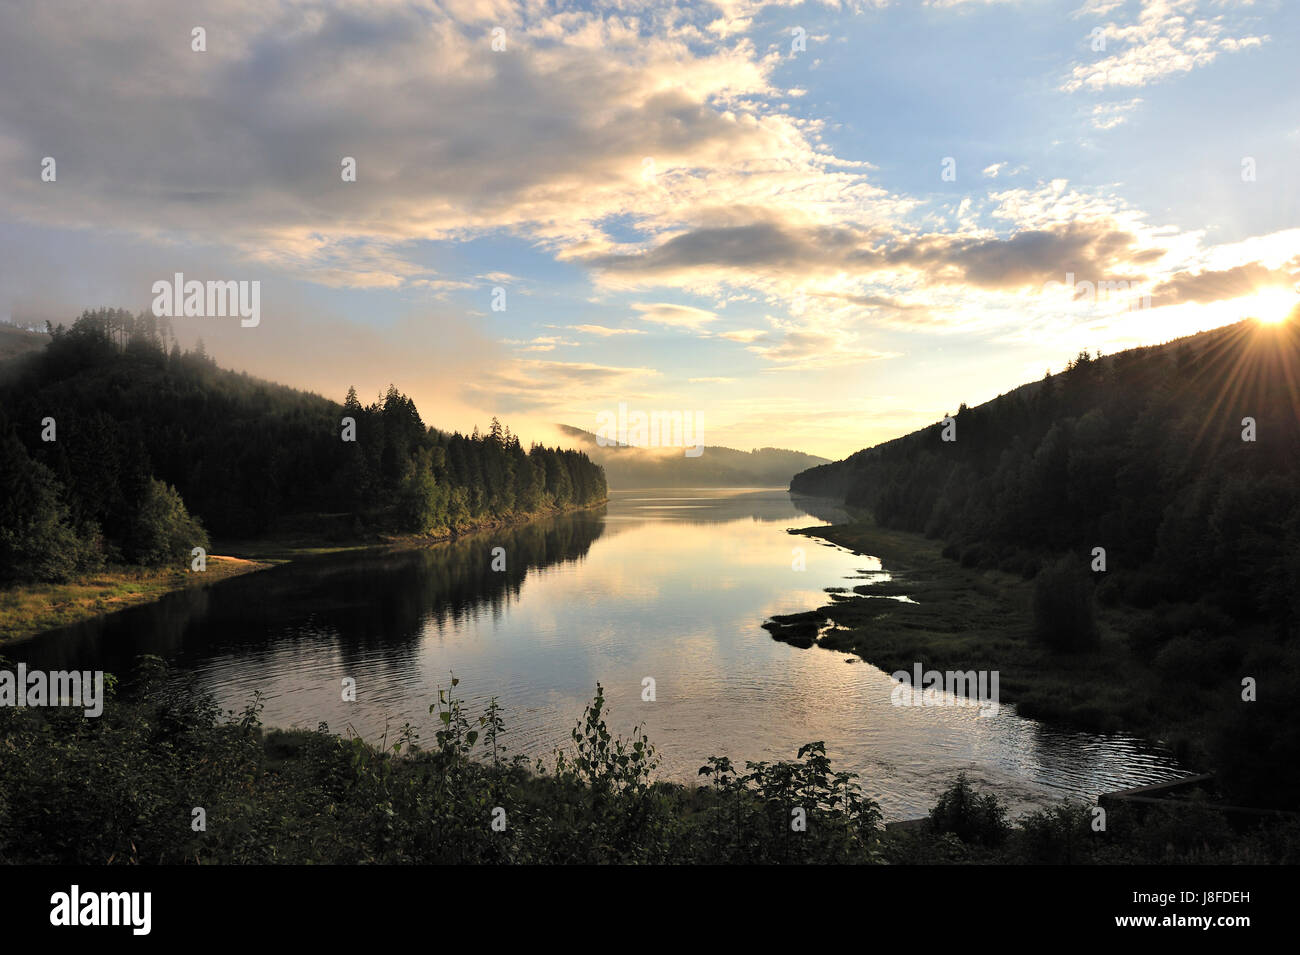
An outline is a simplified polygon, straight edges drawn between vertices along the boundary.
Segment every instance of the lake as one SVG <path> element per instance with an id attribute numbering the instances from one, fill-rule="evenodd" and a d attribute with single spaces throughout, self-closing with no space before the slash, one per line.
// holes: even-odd
<path id="1" fill-rule="evenodd" d="M 786 531 L 839 520 L 836 506 L 771 488 L 616 491 L 607 506 L 422 548 L 357 552 L 308 559 L 168 596 L 157 602 L 47 633 L 6 649 L 6 656 L 34 667 L 125 672 L 136 653 L 155 653 L 192 675 L 228 709 L 240 709 L 260 690 L 267 725 L 329 729 L 391 740 L 408 720 L 431 746 L 435 727 L 427 708 L 454 672 L 471 717 L 494 695 L 504 705 L 509 752 L 541 756 L 564 744 L 599 682 L 605 687 L 611 730 L 625 734 L 642 722 L 662 759 L 658 777 L 690 782 L 709 755 L 728 755 L 736 762 L 793 758 L 801 743 L 823 739 L 835 768 L 860 773 L 862 788 L 880 802 L 887 821 L 924 815 L 959 771 L 1003 797 L 1014 811 L 1185 775 L 1168 751 L 1128 737 L 1063 731 L 1017 716 L 1012 705 L 986 716 L 976 707 L 891 705 L 892 678 L 867 662 L 816 647 L 803 650 L 772 639 L 760 625 L 774 614 L 813 610 L 827 602 L 826 588 L 855 586 L 889 573 L 880 561 Z M 342 700 L 343 678 L 356 680 L 356 702 Z M 645 678 L 654 680 L 654 701 L 642 700 Z M 795 548 L 802 548 L 804 570 L 796 570 Z"/>

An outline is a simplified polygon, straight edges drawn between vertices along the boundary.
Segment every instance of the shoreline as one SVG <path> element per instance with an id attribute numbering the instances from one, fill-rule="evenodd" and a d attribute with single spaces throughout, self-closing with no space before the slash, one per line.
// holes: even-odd
<path id="1" fill-rule="evenodd" d="M 258 559 L 232 555 L 210 554 L 207 558 L 207 570 L 200 574 L 172 567 L 156 568 L 127 565 L 111 565 L 69 581 L 20 584 L 0 590 L 0 648 L 23 641 L 44 632 L 156 601 L 168 594 L 267 569 L 276 565 Z"/>
<path id="2" fill-rule="evenodd" d="M 1152 675 L 1132 658 L 1125 641 L 1134 610 L 1122 607 L 1097 607 L 1097 622 L 1102 641 L 1095 651 L 1052 654 L 1032 637 L 1032 580 L 997 570 L 979 570 L 942 556 L 943 542 L 881 527 L 859 515 L 851 523 L 792 529 L 789 533 L 819 539 L 863 557 L 878 557 L 890 579 L 827 593 L 827 603 L 770 630 L 776 640 L 850 654 L 890 673 L 916 666 L 942 671 L 997 670 L 1000 676 L 1000 703 L 1014 705 L 1019 716 L 1063 727 L 1097 733 L 1122 733 L 1171 750 L 1180 763 L 1193 773 L 1205 764 L 1205 727 L 1184 713 L 1158 710 L 1151 702 Z"/>
<path id="3" fill-rule="evenodd" d="M 355 551 L 418 548 L 449 542 L 477 533 L 507 528 L 605 506 L 609 500 L 506 519 L 494 519 L 463 529 L 434 534 L 377 534 L 373 540 L 331 541 L 322 533 L 289 534 L 236 541 L 220 541 L 218 548 L 232 553 L 207 555 L 207 570 L 200 574 L 179 568 L 112 565 L 65 582 L 17 584 L 0 590 L 0 648 L 25 641 L 42 633 L 156 601 L 171 593 L 269 569 L 306 557 Z"/>

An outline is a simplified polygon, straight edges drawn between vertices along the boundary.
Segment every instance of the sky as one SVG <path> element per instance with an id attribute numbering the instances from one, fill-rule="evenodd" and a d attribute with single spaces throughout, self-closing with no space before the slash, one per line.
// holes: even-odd
<path id="1" fill-rule="evenodd" d="M 248 328 L 237 317 L 177 316 L 172 325 L 187 346 L 200 340 L 220 364 L 341 399 L 352 384 L 365 401 L 392 383 L 414 398 L 427 425 L 466 431 L 497 416 L 525 438 L 554 442 L 557 422 L 595 430 L 599 416 L 618 410 L 691 413 L 704 445 L 789 447 L 836 459 L 1058 370 L 1081 349 L 1110 353 L 1250 318 L 1280 319 L 1300 296 L 1300 4 L 1283 0 L 881 0 L 549 3 L 232 0 L 228 2 L 8 0 L 0 8 L 0 321 L 69 323 L 86 307 L 153 308 L 157 280 L 259 282 L 260 322 Z"/>

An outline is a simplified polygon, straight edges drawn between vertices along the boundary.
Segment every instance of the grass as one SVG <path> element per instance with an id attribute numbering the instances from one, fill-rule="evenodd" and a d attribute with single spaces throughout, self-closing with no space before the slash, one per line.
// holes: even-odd
<path id="1" fill-rule="evenodd" d="M 230 556 L 208 555 L 206 571 L 199 573 L 173 568 L 151 568 L 131 566 L 110 566 L 77 580 L 63 583 L 37 583 L 12 586 L 0 590 L 0 645 L 24 639 L 45 631 L 155 600 L 169 593 L 190 587 L 203 585 L 272 566 L 267 562 Z"/>
<path id="2" fill-rule="evenodd" d="M 1150 692 L 1158 678 L 1132 658 L 1124 638 L 1133 614 L 1121 608 L 1098 608 L 1099 646 L 1094 652 L 1052 653 L 1032 637 L 1032 582 L 999 570 L 969 568 L 941 555 L 941 543 L 915 534 L 879 527 L 867 518 L 850 524 L 800 529 L 793 533 L 824 539 L 860 554 L 879 557 L 891 580 L 852 587 L 852 593 L 829 593 L 830 602 L 815 613 L 833 623 L 815 643 L 824 648 L 854 654 L 886 671 L 911 670 L 918 661 L 925 670 L 998 670 L 1002 703 L 1015 703 L 1020 715 L 1099 732 L 1125 731 L 1147 736 L 1201 737 L 1185 707 L 1160 703 L 1165 695 Z M 794 634 L 796 644 L 806 637 L 807 620 Z M 888 598 L 908 596 L 914 603 Z"/>

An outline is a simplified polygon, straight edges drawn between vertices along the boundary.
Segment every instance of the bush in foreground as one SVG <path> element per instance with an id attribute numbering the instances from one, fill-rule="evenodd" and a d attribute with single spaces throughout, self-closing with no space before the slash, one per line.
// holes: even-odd
<path id="1" fill-rule="evenodd" d="M 432 706 L 439 727 L 428 750 L 409 724 L 376 745 L 327 731 L 262 731 L 257 697 L 240 713 L 222 713 L 211 699 L 168 673 L 158 658 L 148 658 L 119 686 L 112 679 L 102 718 L 87 719 L 78 708 L 0 709 L 0 864 L 199 863 L 806 863 L 1259 862 L 1300 860 L 1300 825 L 1281 826 L 1267 833 L 1231 836 L 1214 812 L 1177 812 L 1140 823 L 1114 819 L 1108 833 L 1094 832 L 1090 807 L 1066 805 L 1034 813 L 1015 828 L 995 795 L 978 793 L 963 776 L 939 799 L 927 828 L 913 831 L 884 831 L 878 804 L 861 792 L 853 774 L 833 772 L 822 742 L 806 744 L 792 761 L 746 763 L 743 771 L 725 757 L 711 757 L 699 771 L 704 785 L 692 787 L 654 781 L 655 749 L 640 729 L 625 739 L 610 732 L 600 686 L 563 752 L 535 761 L 509 754 L 502 710 L 493 700 L 479 718 L 469 718 L 451 685 Z"/>

